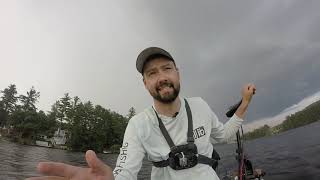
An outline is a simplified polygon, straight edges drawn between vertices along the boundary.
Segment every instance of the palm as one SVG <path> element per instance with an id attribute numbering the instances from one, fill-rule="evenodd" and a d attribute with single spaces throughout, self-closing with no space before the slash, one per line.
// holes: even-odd
<path id="1" fill-rule="evenodd" d="M 28 180 L 114 180 L 112 169 L 97 158 L 94 152 L 89 150 L 86 154 L 86 159 L 89 166 L 89 168 L 78 167 L 69 165 L 68 164 L 51 162 L 39 163 L 38 168 L 39 172 L 49 176 L 29 178 L 31 179 Z"/>
<path id="2" fill-rule="evenodd" d="M 109 173 L 101 172 L 97 172 L 92 168 L 85 168 L 77 167 L 73 166 L 73 168 L 76 168 L 74 172 L 70 178 L 70 180 L 103 180 L 113 180 L 113 176 L 109 176 L 111 175 Z"/>

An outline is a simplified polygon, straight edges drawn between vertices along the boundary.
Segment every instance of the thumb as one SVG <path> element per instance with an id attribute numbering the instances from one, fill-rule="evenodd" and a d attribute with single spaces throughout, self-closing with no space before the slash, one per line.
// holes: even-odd
<path id="1" fill-rule="evenodd" d="M 94 151 L 90 150 L 89 149 L 86 153 L 85 158 L 86 156 L 86 160 L 89 166 L 92 170 L 93 173 L 96 173 L 100 175 L 108 175 L 112 174 L 112 169 L 104 163 L 99 159 L 97 157 Z"/>

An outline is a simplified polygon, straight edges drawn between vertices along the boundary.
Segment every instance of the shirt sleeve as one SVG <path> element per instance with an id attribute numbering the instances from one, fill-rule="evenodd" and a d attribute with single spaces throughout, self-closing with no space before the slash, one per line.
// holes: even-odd
<path id="1" fill-rule="evenodd" d="M 243 121 L 242 119 L 235 115 L 233 115 L 229 120 L 229 121 L 224 124 L 220 122 L 216 117 L 215 119 L 217 120 L 213 120 L 212 128 L 211 133 L 211 137 L 218 142 L 225 142 L 229 140 L 233 137 L 234 137 L 236 133 L 240 127 Z"/>
<path id="2" fill-rule="evenodd" d="M 145 151 L 142 145 L 138 135 L 138 128 L 135 128 L 135 124 L 130 120 L 126 129 L 123 141 L 123 145 L 120 149 L 120 153 L 117 160 L 116 166 L 113 172 L 115 179 L 116 180 L 135 180 L 137 179 L 137 175 L 142 165 L 142 162 L 145 155 Z"/>
<path id="3" fill-rule="evenodd" d="M 233 137 L 234 137 L 236 133 L 242 124 L 243 120 L 243 119 L 240 118 L 235 114 L 224 124 L 220 122 L 217 116 L 208 105 L 211 121 L 212 123 L 211 136 L 215 141 L 220 142 L 225 142 L 229 140 Z"/>

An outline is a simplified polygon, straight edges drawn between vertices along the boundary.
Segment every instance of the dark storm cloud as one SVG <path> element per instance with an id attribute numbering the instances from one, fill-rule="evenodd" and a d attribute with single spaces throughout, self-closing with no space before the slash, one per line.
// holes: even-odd
<path id="1" fill-rule="evenodd" d="M 247 118 L 249 122 L 259 119 L 274 116 L 320 90 L 319 76 L 320 62 L 320 36 L 318 32 L 320 28 L 320 1 L 282 0 L 268 0 L 214 1 L 210 0 L 198 1 L 185 0 L 181 1 L 164 0 L 160 1 L 74 1 L 63 2 L 42 0 L 44 1 L 4 1 L 0 3 L 0 20 L 2 24 L 0 31 L 0 47 L 3 51 L 0 55 L 1 63 L 5 68 L 0 73 L 0 85 L 2 89 L 15 82 L 21 93 L 34 85 L 41 93 L 38 109 L 49 110 L 51 105 L 66 92 L 79 96 L 84 100 L 88 100 L 126 115 L 128 109 L 133 106 L 139 112 L 152 103 L 152 99 L 144 88 L 140 75 L 135 71 L 135 59 L 140 50 L 149 46 L 159 46 L 169 51 L 176 60 L 182 76 L 182 95 L 203 97 L 223 121 L 224 113 L 229 106 L 240 99 L 240 87 L 247 82 L 254 82 L 257 86 L 257 92 L 251 104 Z M 13 74 L 7 79 L 9 73 Z"/>
<path id="2" fill-rule="evenodd" d="M 252 103 L 248 119 L 253 120 L 268 116 L 273 116 L 307 96 L 320 90 L 319 76 L 317 71 L 320 67 L 320 40 L 318 30 L 320 25 L 318 9 L 320 2 L 313 1 L 202 1 L 196 3 L 190 1 L 166 3 L 162 1 L 155 4 L 148 4 L 150 13 L 160 25 L 166 33 L 169 40 L 174 43 L 171 50 L 181 68 L 184 90 L 189 95 L 204 97 L 221 118 L 227 107 L 238 100 L 240 96 L 240 87 L 246 82 L 254 82 L 257 86 L 258 90 Z"/>

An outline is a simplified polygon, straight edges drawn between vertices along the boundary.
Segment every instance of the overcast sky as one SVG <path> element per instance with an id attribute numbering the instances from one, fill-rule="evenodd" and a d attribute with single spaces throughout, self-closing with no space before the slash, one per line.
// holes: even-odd
<path id="1" fill-rule="evenodd" d="M 320 64 L 320 15 L 319 11 L 320 1 L 314 0 L 270 0 L 214 1 L 210 0 L 200 1 L 185 0 L 181 1 L 162 0 L 158 1 L 115 1 L 71 0 L 67 1 L 35 0 L 0 0 L 0 89 L 2 90 L 10 84 L 16 84 L 19 94 L 25 93 L 33 86 L 41 93 L 37 108 L 48 111 L 53 103 L 68 92 L 72 96 L 79 96 L 82 101 L 89 101 L 125 115 L 132 106 L 139 112 L 151 105 L 152 100 L 143 85 L 141 75 L 135 70 L 135 60 L 141 50 L 150 46 L 159 46 L 170 52 L 175 59 L 181 74 L 181 96 L 199 96 L 206 100 L 222 121 L 226 121 L 224 114 L 228 107 L 240 99 L 240 88 L 246 82 L 256 83 L 257 91 L 247 115 L 247 122 L 273 118 L 293 107 L 312 102 L 318 99 L 320 88 L 319 74 Z"/>

